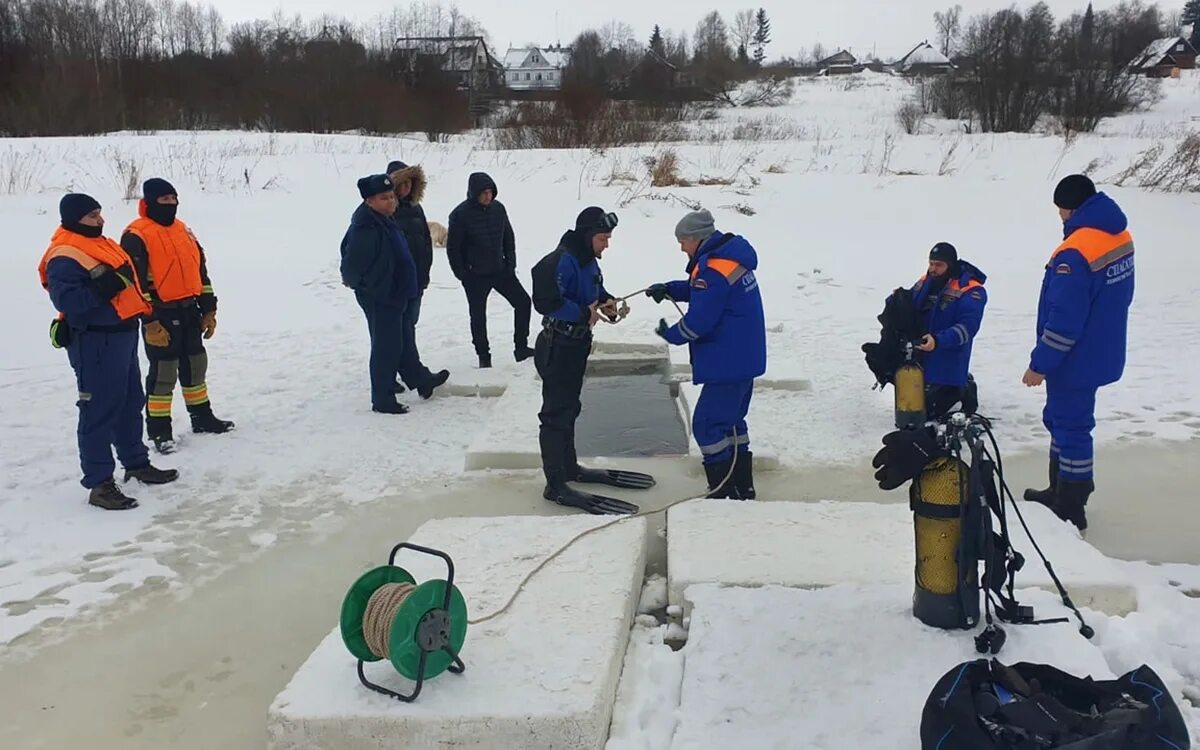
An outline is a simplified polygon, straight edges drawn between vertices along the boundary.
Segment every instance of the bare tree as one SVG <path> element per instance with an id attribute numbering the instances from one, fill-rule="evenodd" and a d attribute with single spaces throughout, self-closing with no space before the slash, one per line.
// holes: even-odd
<path id="1" fill-rule="evenodd" d="M 962 5 L 956 5 L 946 10 L 934 12 L 934 20 L 937 31 L 940 51 L 943 55 L 950 57 L 961 34 L 961 23 Z"/>
<path id="2" fill-rule="evenodd" d="M 732 29 L 732 41 L 735 47 L 749 49 L 752 43 L 757 26 L 755 19 L 755 11 L 751 9 L 738 10 L 735 14 Z"/>

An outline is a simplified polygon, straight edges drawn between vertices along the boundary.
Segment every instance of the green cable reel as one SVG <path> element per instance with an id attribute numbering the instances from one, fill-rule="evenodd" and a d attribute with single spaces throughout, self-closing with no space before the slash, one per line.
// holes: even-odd
<path id="1" fill-rule="evenodd" d="M 465 598 L 453 584 L 454 568 L 451 558 L 445 552 L 401 542 L 392 549 L 387 565 L 374 568 L 361 576 L 352 584 L 343 601 L 340 619 L 341 636 L 348 650 L 358 661 L 357 672 L 362 685 L 376 692 L 407 702 L 413 702 L 421 692 L 424 682 L 446 671 L 461 675 L 466 669 L 459 655 L 465 641 L 468 621 Z M 418 584 L 409 572 L 394 563 L 400 549 L 409 549 L 441 558 L 446 563 L 448 574 L 446 580 L 433 580 Z M 388 659 L 396 671 L 416 683 L 412 694 L 404 695 L 370 682 L 364 674 L 364 663 L 384 660 Z M 395 591 L 400 604 L 392 611 L 382 610 L 386 623 L 386 651 L 379 653 L 369 645 L 366 622 L 369 608 L 379 617 L 381 599 L 371 600 Z M 401 584 L 407 591 L 396 589 L 395 584 Z"/>

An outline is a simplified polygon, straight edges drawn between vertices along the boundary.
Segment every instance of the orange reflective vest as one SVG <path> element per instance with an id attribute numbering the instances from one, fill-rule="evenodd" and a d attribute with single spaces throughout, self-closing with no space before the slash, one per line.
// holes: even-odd
<path id="1" fill-rule="evenodd" d="M 121 247 L 106 237 L 89 238 L 60 226 L 55 232 L 38 268 L 42 288 L 48 289 L 49 283 L 47 272 L 48 264 L 54 259 L 63 257 L 72 259 L 94 276 L 99 274 L 101 265 L 113 269 L 131 265 L 131 260 Z M 129 285 L 109 301 L 121 320 L 128 320 L 151 312 L 151 307 L 145 300 L 135 273 L 130 273 Z"/>
<path id="2" fill-rule="evenodd" d="M 201 254 L 199 245 L 193 233 L 183 221 L 177 219 L 169 226 L 164 226 L 146 217 L 146 206 L 144 200 L 139 203 L 139 217 L 124 230 L 137 236 L 145 246 L 148 260 L 148 275 L 160 300 L 165 303 L 201 296 L 204 286 L 201 273 Z"/>

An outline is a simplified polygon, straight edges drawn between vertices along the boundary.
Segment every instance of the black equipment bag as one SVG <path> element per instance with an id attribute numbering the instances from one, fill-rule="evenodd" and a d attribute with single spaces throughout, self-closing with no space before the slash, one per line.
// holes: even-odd
<path id="1" fill-rule="evenodd" d="M 965 662 L 946 673 L 934 687 L 923 709 L 920 731 L 922 750 L 1190 750 L 1188 727 L 1164 683 L 1152 669 L 1144 665 L 1114 680 L 1100 681 L 1075 676 L 1045 664 L 1019 663 L 1007 666 L 992 658 Z"/>
<path id="2" fill-rule="evenodd" d="M 886 303 L 884 309 L 877 319 L 881 325 L 880 341 L 876 343 L 864 343 L 860 349 L 864 352 L 867 365 L 880 385 L 887 385 L 893 382 L 896 369 L 904 362 L 905 354 L 904 347 L 906 343 L 918 341 L 921 337 L 921 327 L 910 289 L 896 288 Z"/>

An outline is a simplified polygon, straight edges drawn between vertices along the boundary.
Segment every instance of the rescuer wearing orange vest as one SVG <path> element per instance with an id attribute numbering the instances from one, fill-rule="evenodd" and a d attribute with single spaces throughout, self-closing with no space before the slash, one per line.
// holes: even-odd
<path id="1" fill-rule="evenodd" d="M 220 434 L 233 428 L 235 423 L 214 417 L 207 390 L 206 379 L 208 360 L 203 341 L 215 333 L 217 301 L 207 271 L 205 253 L 190 228 L 177 218 L 178 199 L 176 189 L 164 179 L 152 178 L 143 183 L 143 198 L 139 205 L 139 217 L 126 228 L 120 243 L 132 260 L 147 301 L 153 308 L 143 322 L 143 334 L 149 365 L 146 382 L 147 402 L 147 433 L 159 453 L 169 453 L 175 448 L 171 420 L 173 390 L 178 379 L 194 432 Z"/>
<path id="2" fill-rule="evenodd" d="M 1053 252 L 1045 268 L 1039 301 L 1036 332 L 1038 339 L 1022 382 L 1029 387 L 1047 386 L 1043 421 L 1051 436 L 1049 459 L 1049 486 L 1044 490 L 1028 489 L 1024 499 L 1043 504 L 1084 531 L 1087 527 L 1085 507 L 1093 489 L 1093 437 L 1097 389 L 1121 379 L 1126 361 L 1128 313 L 1135 292 L 1134 244 L 1124 212 L 1085 175 L 1077 174 L 1063 178 L 1054 191 L 1054 201 L 1063 223 L 1063 241 Z"/>
<path id="3" fill-rule="evenodd" d="M 108 510 L 123 510 L 137 507 L 137 500 L 125 495 L 115 482 L 112 446 L 125 469 L 125 482 L 134 477 L 145 484 L 164 484 L 176 480 L 179 472 L 152 467 L 142 436 L 141 411 L 144 400 L 137 350 L 138 318 L 150 312 L 127 254 L 115 243 L 101 234 L 104 223 L 99 202 L 84 194 L 66 194 L 59 203 L 61 226 L 56 230 L 38 267 L 39 277 L 59 315 L 50 328 L 55 347 L 65 347 L 77 379 L 79 416 L 77 433 L 84 488 L 90 489 L 89 504 Z"/>

